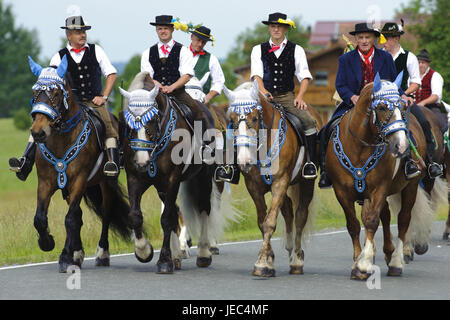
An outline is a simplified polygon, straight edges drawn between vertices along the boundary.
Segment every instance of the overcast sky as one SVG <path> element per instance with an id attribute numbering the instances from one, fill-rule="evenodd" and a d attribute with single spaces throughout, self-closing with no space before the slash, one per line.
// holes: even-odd
<path id="1" fill-rule="evenodd" d="M 80 10 L 86 24 L 93 26 L 88 32 L 88 40 L 98 40 L 112 62 L 127 62 L 134 54 L 140 54 L 148 47 L 154 44 L 157 40 L 155 28 L 149 24 L 157 15 L 168 14 L 194 24 L 202 23 L 212 29 L 212 34 L 216 40 L 214 47 L 208 44 L 206 49 L 220 58 L 224 58 L 233 46 L 237 35 L 246 29 L 267 18 L 270 12 L 284 12 L 290 17 L 300 17 L 305 26 L 309 25 L 313 28 L 316 21 L 339 20 L 363 20 L 378 16 L 381 20 L 393 18 L 396 9 L 399 9 L 401 4 L 407 4 L 410 0 L 378 0 L 374 1 L 360 0 L 340 0 L 301 0 L 297 1 L 287 0 L 207 0 L 201 1 L 161 0 L 134 0 L 122 1 L 100 0 L 40 0 L 36 1 L 24 0 L 3 0 L 7 4 L 12 4 L 17 24 L 37 31 L 41 45 L 41 58 L 49 58 L 59 50 L 64 32 L 60 27 L 64 25 L 65 18 Z M 189 35 L 181 31 L 174 31 L 174 39 L 184 44 L 189 45 Z"/>

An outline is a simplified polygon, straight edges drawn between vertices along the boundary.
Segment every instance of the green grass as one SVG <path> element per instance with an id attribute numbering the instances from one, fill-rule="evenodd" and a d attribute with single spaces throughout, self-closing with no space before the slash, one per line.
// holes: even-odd
<path id="1" fill-rule="evenodd" d="M 11 119 L 0 119 L 0 176 L 0 266 L 25 263 L 57 260 L 64 244 L 65 238 L 64 220 L 68 208 L 59 191 L 54 195 L 50 204 L 48 216 L 49 220 L 49 229 L 55 240 L 55 249 L 51 252 L 42 252 L 39 248 L 37 242 L 37 233 L 33 225 L 33 221 L 36 208 L 36 194 L 37 180 L 35 168 L 25 182 L 19 181 L 9 169 L 8 162 L 9 157 L 21 155 L 28 139 L 28 132 L 18 131 L 14 127 Z M 230 185 L 234 204 L 243 217 L 236 222 L 232 222 L 227 228 L 223 241 L 235 241 L 255 239 L 261 239 L 261 232 L 257 226 L 256 209 L 245 187 L 243 178 L 239 185 Z M 331 230 L 345 227 L 345 217 L 342 209 L 336 199 L 333 190 L 322 190 L 316 189 L 316 194 L 314 218 L 314 230 Z M 144 229 L 155 250 L 161 247 L 162 233 L 160 225 L 160 202 L 155 189 L 151 188 L 144 195 L 142 202 L 142 209 L 144 216 Z M 81 235 L 86 256 L 94 256 L 101 230 L 101 223 L 94 213 L 90 212 L 83 203 L 83 225 Z M 133 243 L 122 240 L 113 234 L 110 234 L 110 250 L 112 254 L 134 252 Z M 439 221 L 447 218 L 447 207 L 442 207 L 436 216 Z M 125 185 L 125 173 L 121 172 L 120 181 Z M 274 236 L 279 236 L 283 228 L 278 228 Z M 268 206 L 270 202 L 270 195 L 266 195 Z M 357 212 L 359 212 L 361 207 L 357 206 Z"/>

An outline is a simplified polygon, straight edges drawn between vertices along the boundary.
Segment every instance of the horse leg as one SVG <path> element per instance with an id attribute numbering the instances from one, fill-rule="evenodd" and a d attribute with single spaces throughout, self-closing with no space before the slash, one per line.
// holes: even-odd
<path id="1" fill-rule="evenodd" d="M 406 188 L 402 190 L 401 195 L 401 207 L 400 211 L 398 215 L 398 236 L 397 245 L 390 262 L 387 276 L 401 276 L 405 260 L 404 256 L 408 255 L 412 255 L 412 251 L 411 247 L 407 245 L 406 240 L 406 233 L 407 233 L 411 218 L 411 212 L 413 207 L 416 200 L 418 184 L 416 183 L 410 183 Z"/>
<path id="2" fill-rule="evenodd" d="M 356 213 L 353 201 L 349 199 L 347 194 L 347 190 L 343 188 L 339 188 L 335 187 L 334 189 L 336 197 L 344 211 L 346 219 L 346 226 L 349 234 L 352 240 L 353 246 L 353 262 L 351 279 L 355 278 L 353 274 L 355 273 L 356 261 L 362 250 L 360 243 L 360 234 L 361 228 L 360 223 L 356 216 Z"/>
<path id="3" fill-rule="evenodd" d="M 200 215 L 200 235 L 198 243 L 198 250 L 196 263 L 198 267 L 207 267 L 211 264 L 212 260 L 212 254 L 209 249 L 210 247 L 208 233 L 208 223 L 209 217 L 206 211 L 202 211 Z"/>
<path id="4" fill-rule="evenodd" d="M 143 193 L 147 190 L 149 186 L 148 184 L 144 185 L 144 183 L 135 177 L 130 174 L 127 177 L 128 192 L 129 196 L 130 206 L 129 218 L 132 228 L 134 232 L 135 252 L 135 256 L 137 260 L 143 263 L 146 263 L 152 260 L 154 251 L 150 243 L 143 235 L 143 216 L 141 210 L 141 201 Z"/>
<path id="5" fill-rule="evenodd" d="M 449 204 L 448 213 L 448 217 L 446 223 L 446 228 L 443 234 L 443 240 L 449 241 L 448 245 L 449 243 L 450 245 L 450 210 L 450 206 Z M 448 194 L 448 201 L 450 205 L 450 191 Z M 447 174 L 447 181 L 449 181 L 450 175 L 450 174 Z M 450 167 L 447 167 L 447 171 L 450 171 Z"/>
<path id="6" fill-rule="evenodd" d="M 392 253 L 394 252 L 395 248 L 392 241 L 392 234 L 390 230 L 390 224 L 391 214 L 390 212 L 388 203 L 386 202 L 380 214 L 380 218 L 382 223 L 383 229 L 383 251 L 385 255 L 385 260 L 388 266 L 390 262 L 392 257 Z"/>
<path id="7" fill-rule="evenodd" d="M 189 241 L 192 244 L 191 238 L 183 219 L 181 212 L 178 212 L 180 229 L 179 240 L 180 244 L 181 256 L 182 259 L 186 259 L 190 257 L 190 253 L 189 246 L 190 248 Z"/>
<path id="8" fill-rule="evenodd" d="M 253 275 L 263 277 L 271 277 L 275 276 L 274 259 L 274 254 L 271 245 L 271 238 L 276 228 L 277 216 L 285 198 L 290 178 L 286 174 L 272 184 L 272 200 L 271 205 L 263 224 L 263 243 L 257 260 L 254 266 Z"/>
<path id="9" fill-rule="evenodd" d="M 74 200 L 70 203 L 68 212 L 65 219 L 66 237 L 65 245 L 60 256 L 59 261 L 59 272 L 64 273 L 68 270 L 69 266 L 74 265 L 81 267 L 84 259 L 84 252 L 82 246 L 80 234 L 82 224 L 82 211 L 80 205 L 81 197 L 74 197 Z M 70 194 L 68 198 L 72 198 Z"/>
<path id="10" fill-rule="evenodd" d="M 281 208 L 281 212 L 283 216 L 285 223 L 285 248 L 288 252 L 291 261 L 291 256 L 294 246 L 294 229 L 293 231 L 294 217 L 293 212 L 292 203 L 291 199 L 287 196 L 286 196 Z"/>
<path id="11" fill-rule="evenodd" d="M 48 219 L 47 217 L 48 209 L 51 197 L 55 191 L 52 191 L 45 185 L 39 182 L 38 191 L 37 207 L 34 219 L 34 226 L 37 231 L 39 235 L 38 243 L 41 250 L 46 251 L 50 251 L 54 249 L 55 243 L 52 235 L 50 235 L 48 225 Z"/>
<path id="12" fill-rule="evenodd" d="M 211 198 L 211 207 L 210 220 L 217 220 L 216 217 L 220 216 L 221 202 L 221 197 L 224 187 L 224 182 L 217 182 L 213 180 Z M 213 255 L 219 255 L 220 251 L 217 245 L 218 237 L 219 237 L 216 233 L 218 225 L 216 228 L 212 227 L 208 233 L 209 237 L 210 248 L 209 249 Z M 220 228 L 225 228 L 221 223 Z M 224 230 L 219 230 L 222 231 Z"/>
<path id="13" fill-rule="evenodd" d="M 245 177 L 245 181 L 246 187 L 255 205 L 257 214 L 257 223 L 263 237 L 264 235 L 263 228 L 263 224 L 266 217 L 267 211 L 267 207 L 266 202 L 264 197 L 265 193 L 261 191 L 261 181 L 260 185 L 251 177 Z M 258 174 L 255 179 L 261 180 L 261 178 Z"/>
<path id="14" fill-rule="evenodd" d="M 300 201 L 297 209 L 295 213 L 296 236 L 295 237 L 295 250 L 291 256 L 290 267 L 290 274 L 303 274 L 304 258 L 304 252 L 302 248 L 301 242 L 305 226 L 307 222 L 309 214 L 309 206 L 313 198 L 314 190 L 314 180 L 306 180 L 300 183 L 299 195 Z"/>

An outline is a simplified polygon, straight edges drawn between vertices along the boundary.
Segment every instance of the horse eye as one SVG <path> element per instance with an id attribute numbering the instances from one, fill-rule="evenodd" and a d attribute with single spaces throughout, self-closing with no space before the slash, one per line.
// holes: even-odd
<path id="1" fill-rule="evenodd" d="M 252 122 L 255 123 L 257 122 L 258 118 L 256 117 L 252 117 Z"/>

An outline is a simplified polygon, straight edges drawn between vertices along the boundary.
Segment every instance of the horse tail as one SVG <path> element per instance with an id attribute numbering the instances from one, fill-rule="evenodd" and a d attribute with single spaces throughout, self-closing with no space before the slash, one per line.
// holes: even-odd
<path id="1" fill-rule="evenodd" d="M 448 196 L 449 190 L 447 182 L 440 178 L 436 178 L 434 182 L 434 185 L 430 196 L 432 209 L 435 213 L 438 210 L 441 205 L 447 205 L 448 203 Z"/>
<path id="2" fill-rule="evenodd" d="M 131 232 L 131 226 L 128 219 L 128 214 L 130 210 L 127 197 L 120 183 L 116 180 L 108 179 L 107 183 L 108 196 L 110 203 L 110 207 L 111 209 L 107 218 L 109 219 L 112 230 L 122 238 L 125 240 L 130 240 Z M 84 196 L 85 203 L 102 220 L 106 218 L 104 212 L 102 204 L 103 202 L 103 195 L 100 185 L 93 185 L 95 186 L 88 187 Z"/>

